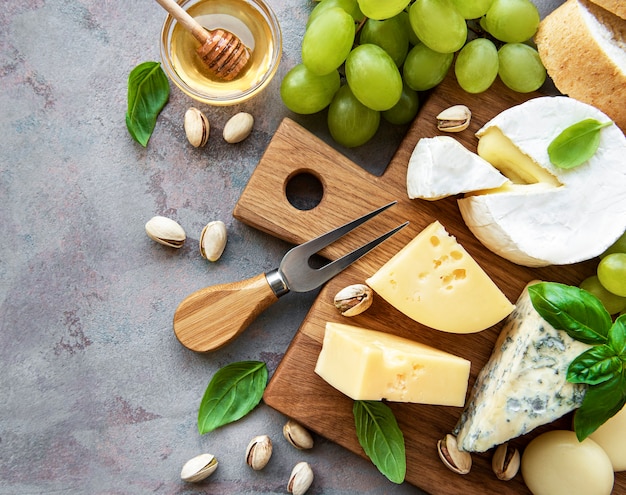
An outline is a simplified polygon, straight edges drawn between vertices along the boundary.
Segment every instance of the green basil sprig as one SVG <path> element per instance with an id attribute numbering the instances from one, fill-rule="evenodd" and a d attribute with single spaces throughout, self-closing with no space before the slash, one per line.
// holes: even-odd
<path id="1" fill-rule="evenodd" d="M 404 481 L 406 473 L 406 458 L 404 438 L 391 409 L 380 401 L 358 401 L 354 402 L 353 408 L 357 437 L 366 454 L 381 473 L 385 475 L 390 481 L 399 484 Z"/>
<path id="2" fill-rule="evenodd" d="M 555 328 L 566 331 L 572 338 L 594 346 L 575 358 L 568 367 L 567 380 L 573 383 L 587 384 L 587 388 L 582 404 L 576 411 L 574 417 L 574 429 L 579 440 L 583 440 L 614 415 L 626 404 L 626 315 L 619 316 L 614 323 L 599 299 L 587 291 L 571 286 L 550 282 L 543 282 L 528 287 L 531 302 L 538 314 Z"/>
<path id="3" fill-rule="evenodd" d="M 548 147 L 548 154 L 551 162 L 556 166 L 565 169 L 570 169 L 578 166 L 590 159 L 595 153 L 599 146 L 601 129 L 612 124 L 612 121 L 604 122 L 600 122 L 594 119 L 585 119 L 570 126 L 564 130 L 552 141 Z"/>
<path id="4" fill-rule="evenodd" d="M 265 363 L 257 361 L 242 361 L 229 364 L 216 372 L 208 385 L 201 402 L 198 414 L 198 429 L 201 435 L 219 427 L 242 418 L 256 407 L 261 400 L 267 383 L 268 371 Z"/>
<path id="5" fill-rule="evenodd" d="M 145 62 L 140 64 L 131 71 L 128 80 L 128 107 L 126 115 L 126 125 L 131 135 L 137 142 L 146 147 L 156 124 L 157 117 L 169 99 L 170 89 L 169 82 L 159 62 Z"/>

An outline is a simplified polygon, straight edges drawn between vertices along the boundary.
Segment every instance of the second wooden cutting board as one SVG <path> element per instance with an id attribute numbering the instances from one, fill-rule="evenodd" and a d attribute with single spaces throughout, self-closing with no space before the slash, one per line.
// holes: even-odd
<path id="1" fill-rule="evenodd" d="M 234 216 L 243 222 L 294 244 L 301 243 L 391 201 L 398 200 L 397 204 L 321 254 L 332 260 L 408 219 L 410 225 L 329 282 L 320 292 L 266 389 L 264 400 L 269 406 L 298 421 L 310 429 L 360 455 L 365 456 L 356 438 L 351 400 L 331 387 L 314 373 L 327 320 L 349 323 L 410 338 L 464 357 L 472 362 L 470 386 L 489 356 L 502 324 L 477 334 L 457 335 L 436 331 L 420 325 L 404 316 L 380 298 L 376 298 L 370 309 L 354 318 L 343 318 L 333 305 L 334 294 L 347 285 L 361 283 L 431 222 L 438 219 L 476 260 L 514 303 L 527 281 L 541 279 L 576 284 L 595 270 L 595 261 L 570 266 L 530 269 L 513 264 L 495 255 L 482 246 L 464 225 L 454 198 L 431 202 L 409 199 L 406 192 L 406 167 L 418 139 L 442 134 L 436 128 L 436 114 L 455 104 L 466 104 L 473 112 L 470 128 L 454 136 L 470 150 L 475 150 L 477 142 L 474 133 L 498 112 L 539 94 L 521 95 L 510 91 L 498 83 L 485 94 L 469 95 L 461 91 L 454 80 L 448 79 L 430 95 L 383 175 L 379 177 L 371 175 L 291 120 L 285 119 L 272 139 L 235 208 Z M 436 442 L 453 428 L 461 412 L 461 408 L 389 403 L 405 436 L 407 455 L 407 481 L 434 495 L 464 495 L 479 489 L 482 494 L 529 494 L 520 476 L 509 482 L 498 481 L 491 470 L 490 454 L 476 455 L 471 473 L 465 476 L 456 475 L 443 466 L 436 453 Z M 321 184 L 324 194 L 318 205 L 310 210 L 299 210 L 290 203 L 286 191 L 291 180 L 302 175 L 314 176 Z M 521 448 L 545 427 L 514 441 Z M 569 428 L 569 415 L 550 427 Z M 626 480 L 621 473 L 616 480 L 616 486 L 626 490 Z"/>

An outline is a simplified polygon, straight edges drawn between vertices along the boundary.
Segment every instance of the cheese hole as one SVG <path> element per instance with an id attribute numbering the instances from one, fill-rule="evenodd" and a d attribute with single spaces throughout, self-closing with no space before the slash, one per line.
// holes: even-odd
<path id="1" fill-rule="evenodd" d="M 441 244 L 441 240 L 436 236 L 431 236 L 430 240 L 430 244 L 435 247 L 439 246 Z"/>
<path id="2" fill-rule="evenodd" d="M 442 285 L 446 290 L 450 290 L 454 288 L 454 283 L 458 281 L 466 279 L 466 269 L 455 269 L 447 275 L 442 277 L 441 278 Z"/>
<path id="3" fill-rule="evenodd" d="M 459 260 L 463 258 L 463 253 L 459 251 L 455 250 L 453 250 L 450 254 L 451 257 L 455 260 Z"/>

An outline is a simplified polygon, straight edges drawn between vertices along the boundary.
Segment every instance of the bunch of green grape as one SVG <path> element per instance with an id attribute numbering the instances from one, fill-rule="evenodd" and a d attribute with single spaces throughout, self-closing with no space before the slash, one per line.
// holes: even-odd
<path id="1" fill-rule="evenodd" d="M 413 120 L 419 108 L 419 93 L 437 86 L 446 76 L 453 65 L 458 84 L 467 92 L 478 93 L 487 90 L 498 76 L 515 92 L 529 92 L 537 90 L 546 80 L 546 72 L 535 49 L 526 43 L 536 32 L 540 19 L 537 9 L 531 0 L 321 0 L 311 12 L 302 41 L 301 52 L 302 62 L 291 69 L 283 78 L 280 89 L 283 102 L 291 111 L 301 114 L 314 114 L 328 107 L 327 121 L 330 134 L 337 143 L 347 147 L 361 146 L 374 136 L 382 118 L 393 124 L 406 124 Z M 476 24 L 480 29 L 479 37 L 470 39 L 469 23 Z"/>
<path id="2" fill-rule="evenodd" d="M 622 314 L 626 313 L 626 232 L 619 239 L 600 256 L 596 274 L 587 278 L 581 282 L 580 287 L 592 293 L 600 300 L 611 315 L 620 313 Z"/>

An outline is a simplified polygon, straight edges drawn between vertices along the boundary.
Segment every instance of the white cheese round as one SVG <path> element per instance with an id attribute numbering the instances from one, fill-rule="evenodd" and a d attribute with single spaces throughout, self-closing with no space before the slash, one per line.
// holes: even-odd
<path id="1" fill-rule="evenodd" d="M 626 471 L 626 406 L 622 410 L 608 420 L 589 436 L 589 437 L 602 447 L 609 457 L 612 463 L 614 471 Z"/>
<path id="2" fill-rule="evenodd" d="M 467 196 L 458 202 L 461 213 L 467 226 L 486 247 L 504 258 L 521 265 L 533 267 L 574 263 L 593 258 L 610 246 L 626 229 L 626 137 L 615 124 L 601 129 L 599 149 L 588 161 L 572 169 L 560 169 L 550 162 L 547 149 L 551 142 L 566 128 L 585 119 L 593 119 L 604 123 L 610 120 L 605 114 L 593 107 L 571 98 L 558 96 L 536 98 L 502 112 L 476 133 L 480 139 L 489 137 L 490 145 L 482 150 L 480 141 L 478 153 L 502 171 L 514 183 L 498 189 Z M 499 131 L 512 143 L 519 156 L 504 150 L 505 145 L 498 132 Z"/>
<path id="3" fill-rule="evenodd" d="M 614 475 L 610 460 L 601 447 L 587 437 L 583 442 L 579 442 L 574 431 L 554 430 L 543 433 L 530 442 L 522 454 L 521 469 L 524 481 L 533 495 L 611 495 L 614 483 Z"/>

